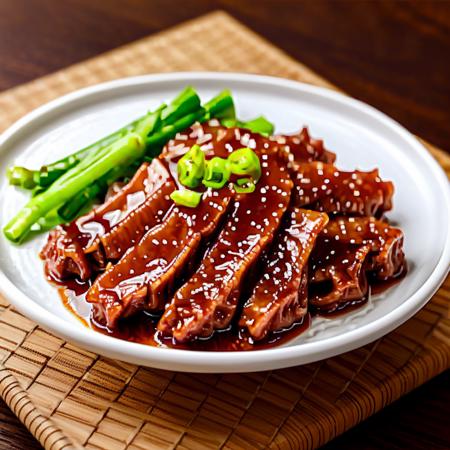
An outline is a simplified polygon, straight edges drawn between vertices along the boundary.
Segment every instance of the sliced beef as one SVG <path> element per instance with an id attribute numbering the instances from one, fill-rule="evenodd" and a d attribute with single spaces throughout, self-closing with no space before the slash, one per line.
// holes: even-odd
<path id="1" fill-rule="evenodd" d="M 115 238 L 119 232 L 129 234 L 134 233 L 134 239 L 139 240 L 145 232 L 144 223 L 147 229 L 160 221 L 172 203 L 168 196 L 175 188 L 173 180 L 163 161 L 156 159 L 149 165 L 144 163 L 138 170 L 130 182 L 98 208 L 94 209 L 91 217 L 77 221 L 77 226 L 81 232 L 94 230 L 91 236 L 89 243 L 85 245 L 85 253 L 93 254 L 98 263 L 102 260 L 98 253 L 102 253 L 101 238 L 107 237 L 105 241 L 112 246 Z M 109 252 L 122 254 L 132 243 L 125 247 L 111 247 Z M 151 203 L 158 203 L 158 210 L 153 207 Z M 108 261 L 108 251 L 105 255 Z"/>
<path id="2" fill-rule="evenodd" d="M 390 226 L 384 222 L 373 218 L 359 217 L 347 217 L 331 220 L 320 236 L 316 247 L 311 256 L 310 271 L 310 305 L 321 311 L 328 311 L 337 309 L 353 301 L 365 299 L 368 292 L 368 275 L 379 280 L 386 280 L 400 276 L 404 272 L 406 265 L 403 249 L 403 233 L 398 229 Z"/>
<path id="3" fill-rule="evenodd" d="M 254 193 L 237 195 L 232 209 L 218 237 L 203 259 L 199 268 L 189 280 L 177 291 L 158 324 L 158 330 L 165 335 L 171 336 L 178 342 L 185 342 L 194 338 L 210 336 L 214 330 L 227 328 L 236 311 L 244 280 L 276 233 L 284 213 L 288 207 L 292 183 L 284 166 L 279 164 L 277 153 L 272 149 L 268 152 L 262 150 L 259 154 L 262 164 L 262 176 L 257 185 Z"/>
<path id="4" fill-rule="evenodd" d="M 183 132 L 177 134 L 175 138 L 167 143 L 160 157 L 167 161 L 175 178 L 177 178 L 176 167 L 177 160 L 183 155 L 195 144 L 199 145 L 204 152 L 207 159 L 214 156 L 225 158 L 233 151 L 244 147 L 248 147 L 256 151 L 265 147 L 265 151 L 270 152 L 278 151 L 280 145 L 260 135 L 241 128 L 227 128 L 220 125 L 218 121 L 213 120 L 206 124 L 201 124 L 197 123 Z"/>
<path id="5" fill-rule="evenodd" d="M 92 274 L 91 263 L 84 252 L 82 243 L 77 239 L 73 239 L 72 235 L 68 233 L 66 227 L 60 226 L 50 231 L 47 241 L 40 253 L 40 257 L 44 260 L 45 272 L 52 280 L 60 281 L 75 275 L 82 280 L 88 280 Z"/>
<path id="6" fill-rule="evenodd" d="M 316 139 L 312 139 L 306 127 L 303 127 L 301 131 L 297 134 L 291 135 L 280 135 L 269 138 L 269 140 L 275 141 L 279 145 L 283 155 L 284 155 L 289 168 L 294 172 L 298 170 L 300 164 L 308 162 L 319 161 L 327 163 L 333 163 L 336 158 L 335 154 L 325 149 L 323 141 Z"/>
<path id="7" fill-rule="evenodd" d="M 155 224 L 160 223 L 173 202 L 170 200 L 170 195 L 175 189 L 175 184 L 171 181 L 165 183 L 152 194 L 139 206 L 131 212 L 108 232 L 98 238 L 104 251 L 102 253 L 107 261 L 116 261 L 120 259 L 128 248 L 137 244 L 146 232 Z"/>
<path id="8" fill-rule="evenodd" d="M 308 294 L 307 290 L 308 272 L 308 260 L 318 235 L 329 221 L 326 214 L 313 211 L 294 208 L 287 216 L 285 223 L 276 240 L 273 247 L 263 261 L 264 270 L 250 297 L 244 306 L 239 325 L 247 331 L 253 339 L 258 340 L 263 338 L 270 332 L 289 327 L 295 322 L 300 320 L 307 312 Z"/>
<path id="9" fill-rule="evenodd" d="M 114 242 L 117 235 L 113 230 L 135 211 L 138 207 L 142 218 L 136 214 L 121 226 L 120 232 L 134 233 L 136 239 L 138 234 L 145 234 L 145 226 L 152 226 L 161 220 L 171 203 L 167 193 L 175 188 L 169 172 L 162 161 L 154 160 L 151 164 L 145 163 L 140 167 L 132 179 L 118 192 L 97 208 L 68 225 L 60 226 L 51 231 L 46 245 L 41 252 L 41 258 L 45 260 L 45 265 L 47 273 L 54 278 L 60 280 L 76 276 L 83 280 L 88 279 L 96 268 L 103 266 L 107 260 L 109 249 L 105 256 L 101 242 L 101 237 L 106 235 L 105 241 L 110 247 L 110 251 L 116 255 L 123 252 L 127 248 L 124 244 L 124 240 L 120 238 L 120 246 L 115 246 Z M 159 205 L 157 210 L 149 204 L 152 195 L 152 203 Z"/>
<path id="10" fill-rule="evenodd" d="M 370 217 L 344 217 L 331 220 L 323 232 L 324 245 L 332 241 L 338 241 L 345 245 L 370 245 L 371 256 L 370 269 L 378 280 L 386 280 L 400 275 L 404 272 L 406 263 L 403 248 L 403 232 L 399 229 L 391 226 L 386 222 Z"/>
<path id="11" fill-rule="evenodd" d="M 332 214 L 343 214 L 359 216 L 373 216 L 378 217 L 392 208 L 393 184 L 381 180 L 377 170 L 366 172 L 357 171 L 347 172 L 338 170 L 334 165 L 317 162 L 299 165 L 298 169 L 294 177 L 295 193 L 295 205 Z"/>
<path id="12" fill-rule="evenodd" d="M 334 166 L 335 154 L 326 150 L 321 140 L 312 139 L 305 127 L 295 135 L 265 137 L 240 128 L 224 128 L 216 119 L 204 124 L 196 124 L 176 136 L 166 145 L 158 160 L 142 165 L 128 185 L 111 187 L 103 205 L 75 221 L 52 231 L 41 255 L 46 261 L 46 270 L 55 279 L 74 277 L 94 281 L 85 298 L 92 304 L 92 319 L 115 334 L 121 331 L 120 322 L 138 312 L 161 314 L 154 339 L 183 345 L 198 338 L 208 338 L 217 330 L 224 330 L 238 324 L 247 343 L 254 343 L 301 320 L 308 311 L 332 312 L 368 298 L 370 283 L 398 278 L 406 269 L 401 231 L 378 219 L 392 207 L 393 185 L 380 179 L 378 172 L 340 171 Z M 228 186 L 218 190 L 205 190 L 201 203 L 195 209 L 175 205 L 170 198 L 171 192 L 180 187 L 177 172 L 177 161 L 195 144 L 199 144 L 207 160 L 215 156 L 226 158 L 232 151 L 245 147 L 253 149 L 260 159 L 262 175 L 252 194 L 237 194 L 232 187 L 237 178 L 233 175 Z M 124 323 L 134 325 L 133 319 Z"/>
<path id="13" fill-rule="evenodd" d="M 232 194 L 227 188 L 220 191 L 207 190 L 198 208 L 174 206 L 162 223 L 151 229 L 134 247 L 130 248 L 120 261 L 98 277 L 86 295 L 87 300 L 94 304 L 93 314 L 95 320 L 111 329 L 115 328 L 120 318 L 128 317 L 138 311 L 145 310 L 156 312 L 162 310 L 167 299 L 172 294 L 180 279 L 187 273 L 191 272 L 196 252 L 199 248 L 200 244 L 204 245 L 215 230 L 226 213 Z"/>
<path id="14" fill-rule="evenodd" d="M 317 243 L 316 251 L 311 255 L 310 274 L 309 304 L 318 312 L 333 312 L 346 306 L 350 303 L 366 299 L 368 288 L 367 270 L 369 265 L 370 244 L 362 245 L 349 245 L 331 241 L 327 247 L 323 247 L 321 242 Z"/>

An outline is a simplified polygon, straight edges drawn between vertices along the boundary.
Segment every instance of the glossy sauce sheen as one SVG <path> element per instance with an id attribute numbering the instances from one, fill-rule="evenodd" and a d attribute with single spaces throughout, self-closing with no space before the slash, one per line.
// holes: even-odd
<path id="1" fill-rule="evenodd" d="M 311 139 L 305 127 L 298 135 L 266 138 L 243 129 L 222 127 L 213 122 L 203 125 L 196 124 L 170 141 L 159 158 L 152 163 L 156 169 L 153 179 L 145 165 L 140 168 L 131 182 L 100 207 L 66 228 L 67 233 L 77 235 L 75 252 L 56 231 L 47 244 L 49 258 L 60 249 L 50 244 L 61 242 L 70 258 L 95 260 L 94 273 L 83 282 L 72 280 L 63 283 L 59 293 L 67 307 L 94 329 L 118 338 L 158 346 L 220 351 L 261 349 L 284 343 L 309 327 L 311 314 L 333 315 L 362 305 L 374 291 L 379 292 L 391 285 L 405 273 L 402 233 L 385 222 L 365 215 L 380 215 L 391 208 L 392 183 L 381 180 L 377 172 L 341 172 L 333 164 L 335 155 L 324 148 L 322 141 Z M 194 144 L 199 144 L 207 159 L 216 156 L 226 158 L 233 151 L 247 146 L 256 152 L 261 162 L 262 176 L 252 194 L 236 194 L 231 186 L 216 190 L 198 189 L 204 196 L 198 208 L 187 208 L 174 205 L 167 194 L 180 186 L 177 174 L 177 161 Z"/>
<path id="2" fill-rule="evenodd" d="M 105 267 L 108 260 L 116 260 L 127 250 L 121 245 L 126 237 L 136 242 L 140 240 L 146 229 L 161 221 L 166 211 L 171 204 L 169 194 L 174 189 L 174 184 L 169 173 L 163 164 L 158 160 L 154 160 L 151 164 L 145 163 L 141 165 L 129 183 L 92 211 L 67 225 L 59 226 L 50 232 L 48 241 L 41 252 L 41 256 L 45 261 L 45 271 L 55 279 L 66 279 L 71 273 L 83 280 L 91 278 L 96 271 Z M 140 224 L 136 219 L 141 218 Z"/>
<path id="3" fill-rule="evenodd" d="M 311 323 L 311 316 L 308 314 L 287 329 L 270 334 L 262 340 L 256 342 L 249 336 L 245 334 L 235 326 L 231 326 L 227 329 L 215 333 L 214 338 L 200 339 L 184 344 L 177 342 L 157 330 L 157 326 L 160 316 L 142 312 L 123 322 L 114 330 L 110 330 L 95 323 L 91 318 L 91 306 L 85 299 L 85 293 L 77 292 L 69 288 L 60 288 L 58 292 L 65 307 L 80 320 L 83 325 L 101 333 L 123 340 L 158 347 L 174 348 L 203 351 L 236 351 L 261 350 L 284 344 L 295 338 L 308 329 Z"/>
<path id="4" fill-rule="evenodd" d="M 85 300 L 85 293 L 89 286 L 88 284 L 77 286 L 69 282 L 69 287 L 59 288 L 58 292 L 65 307 L 85 326 L 106 335 L 119 339 L 151 346 L 204 351 L 236 351 L 261 350 L 285 344 L 307 331 L 316 315 L 332 320 L 362 307 L 367 303 L 367 298 L 353 302 L 347 302 L 331 312 L 319 311 L 309 312 L 298 322 L 286 329 L 270 334 L 262 340 L 258 341 L 253 340 L 248 334 L 244 334 L 236 325 L 224 331 L 218 332 L 211 338 L 198 340 L 184 344 L 179 343 L 170 338 L 166 337 L 156 329 L 160 316 L 141 313 L 130 319 L 121 323 L 117 329 L 111 330 L 97 324 L 91 318 L 91 305 Z M 384 282 L 374 281 L 371 285 L 371 295 L 380 294 L 401 281 L 406 272 L 398 278 Z"/>
<path id="5" fill-rule="evenodd" d="M 239 324 L 250 332 L 255 338 L 260 339 L 272 330 L 279 329 L 301 320 L 307 314 L 307 303 L 308 259 L 318 235 L 329 221 L 326 214 L 296 208 L 292 208 L 285 219 L 287 225 L 280 233 L 270 254 L 262 259 L 264 267 L 261 278 L 257 283 L 250 297 L 244 306 Z"/>
<path id="6" fill-rule="evenodd" d="M 296 202 L 298 206 L 331 213 L 339 213 L 363 216 L 378 216 L 383 212 L 392 208 L 391 199 L 393 191 L 393 186 L 391 182 L 385 182 L 380 179 L 377 169 L 371 172 L 362 172 L 358 171 L 348 172 L 340 171 L 333 165 L 320 162 L 313 162 L 300 166 L 294 178 L 296 198 Z"/>
<path id="7" fill-rule="evenodd" d="M 106 234 L 130 212 L 141 205 L 145 200 L 148 193 L 153 192 L 155 187 L 160 185 L 160 178 L 158 173 L 154 174 L 147 163 L 144 163 L 138 170 L 130 183 L 104 204 L 99 207 L 94 209 L 92 213 L 81 220 L 75 221 L 69 227 L 71 235 L 77 236 L 78 240 L 83 247 L 87 248 L 93 245 L 96 238 Z"/>

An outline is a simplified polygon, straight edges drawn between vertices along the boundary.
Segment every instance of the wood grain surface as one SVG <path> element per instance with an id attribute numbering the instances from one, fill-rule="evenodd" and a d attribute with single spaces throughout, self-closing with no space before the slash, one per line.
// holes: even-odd
<path id="1" fill-rule="evenodd" d="M 179 1 L 113 0 L 107 1 L 1 0 L 0 8 L 0 91 L 160 30 L 179 22 L 217 8 L 224 9 L 280 47 L 353 96 L 368 102 L 395 118 L 412 131 L 450 152 L 450 87 L 448 82 L 450 46 L 450 2 L 314 1 L 223 1 L 189 0 Z M 412 449 L 449 448 L 448 427 L 450 396 L 448 388 L 449 373 L 442 375 L 327 445 L 326 449 L 349 448 L 407 448 Z M 0 408 L 0 448 L 39 448 L 37 444 L 3 404 Z"/>

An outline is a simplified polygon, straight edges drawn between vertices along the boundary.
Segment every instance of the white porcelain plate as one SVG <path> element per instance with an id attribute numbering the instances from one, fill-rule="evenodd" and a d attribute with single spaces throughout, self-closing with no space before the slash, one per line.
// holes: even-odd
<path id="1" fill-rule="evenodd" d="M 225 88 L 230 88 L 235 97 L 239 118 L 246 119 L 262 114 L 275 123 L 277 132 L 295 132 L 304 124 L 308 125 L 313 136 L 323 138 L 327 147 L 337 153 L 337 166 L 346 169 L 370 169 L 378 167 L 383 178 L 393 180 L 395 185 L 394 210 L 387 216 L 404 230 L 409 271 L 404 280 L 356 311 L 333 319 L 316 318 L 308 331 L 281 347 L 250 352 L 205 352 L 158 348 L 131 343 L 100 334 L 85 327 L 62 306 L 57 290 L 46 282 L 38 252 L 47 236 L 37 237 L 21 246 L 13 246 L 2 236 L 0 240 L 0 289 L 12 304 L 24 314 L 58 336 L 100 354 L 130 362 L 163 369 L 202 372 L 239 372 L 272 369 L 303 364 L 340 354 L 369 343 L 394 329 L 418 311 L 432 296 L 448 272 L 450 257 L 450 208 L 448 181 L 444 173 L 422 145 L 407 131 L 388 117 L 367 105 L 332 91 L 277 78 L 225 73 L 177 73 L 116 80 L 72 93 L 39 108 L 20 120 L 2 135 L 0 142 L 0 219 L 2 228 L 26 201 L 26 195 L 7 184 L 4 174 L 7 167 L 14 164 L 36 167 L 70 153 L 105 135 L 164 101 L 169 100 L 188 84 L 195 87 L 203 99 L 207 99 Z"/>

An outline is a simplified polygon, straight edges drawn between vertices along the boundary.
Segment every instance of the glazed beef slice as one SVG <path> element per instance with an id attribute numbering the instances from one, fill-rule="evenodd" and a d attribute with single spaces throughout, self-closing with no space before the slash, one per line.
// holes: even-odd
<path id="1" fill-rule="evenodd" d="M 279 163 L 277 152 L 266 153 L 262 151 L 259 155 L 262 162 L 262 176 L 252 194 L 241 194 L 236 196 L 232 209 L 218 237 L 205 256 L 199 268 L 187 282 L 177 291 L 158 324 L 159 331 L 174 338 L 177 342 L 185 342 L 194 338 L 210 336 L 214 330 L 227 328 L 235 313 L 242 287 L 242 283 L 252 266 L 257 262 L 277 231 L 289 203 L 292 184 L 285 167 Z"/>
<path id="2" fill-rule="evenodd" d="M 253 339 L 259 340 L 265 337 L 268 333 L 289 327 L 295 322 L 300 320 L 307 313 L 308 299 L 307 285 L 308 277 L 308 259 L 318 236 L 328 222 L 328 218 L 326 214 L 308 210 L 293 208 L 288 214 L 273 247 L 263 261 L 264 270 L 251 295 L 244 306 L 239 325 L 246 330 Z"/>
<path id="3" fill-rule="evenodd" d="M 368 294 L 369 281 L 368 276 L 380 280 L 388 280 L 402 275 L 407 267 L 403 250 L 403 233 L 398 229 L 390 226 L 385 222 L 374 218 L 360 217 L 343 217 L 331 220 L 319 237 L 317 246 L 311 255 L 310 272 L 310 304 L 319 311 L 329 312 L 341 308 L 354 301 L 364 300 Z"/>
<path id="4" fill-rule="evenodd" d="M 392 208 L 393 184 L 381 180 L 377 170 L 366 172 L 357 171 L 347 172 L 338 170 L 334 165 L 316 162 L 299 165 L 297 172 L 293 176 L 295 198 L 294 202 L 296 206 L 333 214 L 342 214 L 358 216 L 374 216 L 378 217 Z"/>
<path id="5" fill-rule="evenodd" d="M 54 278 L 59 279 L 77 277 L 83 280 L 89 279 L 96 268 L 104 266 L 111 253 L 115 257 L 121 254 L 132 244 L 131 240 L 142 236 L 145 232 L 147 227 L 158 223 L 163 217 L 171 203 L 168 195 L 174 188 L 174 184 L 168 171 L 162 161 L 155 160 L 150 164 L 144 163 L 127 185 L 101 205 L 68 225 L 60 226 L 50 232 L 48 240 L 41 253 L 41 258 L 45 260 L 46 271 Z M 102 236 L 108 248 L 104 254 L 101 240 Z M 137 210 L 132 220 L 124 221 Z M 126 237 L 131 238 L 129 243 L 124 242 Z M 120 245 L 116 246 L 116 237 Z M 119 226 L 118 231 L 113 231 Z"/>
<path id="6" fill-rule="evenodd" d="M 267 139 L 274 141 L 279 144 L 281 153 L 284 157 L 289 169 L 293 172 L 299 171 L 300 164 L 317 161 L 328 163 L 332 163 L 336 160 L 336 155 L 325 148 L 322 140 L 310 138 L 311 137 L 307 128 L 303 127 L 299 133 L 291 135 L 278 135 Z"/>
<path id="7" fill-rule="evenodd" d="M 226 213 L 232 194 L 227 188 L 219 192 L 208 190 L 197 208 L 173 206 L 162 223 L 153 228 L 133 247 L 129 249 L 122 259 L 99 276 L 87 294 L 87 300 L 94 304 L 93 317 L 99 323 L 111 329 L 115 328 L 120 318 L 128 317 L 138 311 L 144 310 L 157 312 L 163 309 L 165 303 L 179 284 L 179 280 L 191 272 L 197 251 L 204 245 L 220 224 L 222 218 Z"/>

